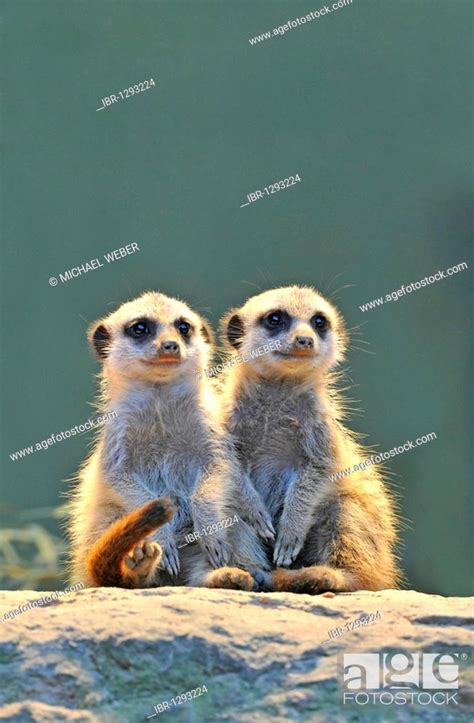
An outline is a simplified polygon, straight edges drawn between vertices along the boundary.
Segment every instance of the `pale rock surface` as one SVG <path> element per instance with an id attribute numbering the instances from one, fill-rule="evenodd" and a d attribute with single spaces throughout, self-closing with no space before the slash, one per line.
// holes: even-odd
<path id="1" fill-rule="evenodd" d="M 106 588 L 79 591 L 0 623 L 0 719 L 20 723 L 33 721 L 122 722 L 144 721 L 155 713 L 154 706 L 205 684 L 209 692 L 149 719 L 190 722 L 227 721 L 257 722 L 262 721 L 406 721 L 413 720 L 456 721 L 473 720 L 472 631 L 474 598 L 448 598 L 408 591 L 363 592 L 333 596 L 246 593 L 235 591 L 177 588 L 132 591 Z M 337 658 L 342 652 L 447 652 L 460 654 L 460 683 L 457 706 L 342 706 L 338 677 L 342 667 Z M 381 619 L 331 640 L 328 631 L 362 615 L 380 611 Z M 28 600 L 38 600 L 43 592 L 0 592 L 0 616 Z"/>

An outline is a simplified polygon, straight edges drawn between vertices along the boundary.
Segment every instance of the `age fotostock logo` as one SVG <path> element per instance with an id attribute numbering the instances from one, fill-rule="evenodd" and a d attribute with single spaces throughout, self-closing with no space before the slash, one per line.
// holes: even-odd
<path id="1" fill-rule="evenodd" d="M 353 703 L 364 706 L 372 703 L 386 705 L 403 705 L 415 703 L 422 705 L 434 705 L 458 704 L 455 690 L 459 689 L 459 653 L 414 653 L 344 653 L 340 662 L 342 666 L 342 694 L 344 704 Z"/>

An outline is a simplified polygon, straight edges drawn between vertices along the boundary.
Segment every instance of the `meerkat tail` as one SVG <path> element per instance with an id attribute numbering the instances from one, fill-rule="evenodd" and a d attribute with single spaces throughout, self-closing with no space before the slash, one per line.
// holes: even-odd
<path id="1" fill-rule="evenodd" d="M 94 544 L 87 556 L 86 565 L 88 576 L 94 586 L 106 586 L 129 587 L 127 572 L 124 568 L 123 558 L 135 545 L 171 519 L 176 511 L 171 499 L 166 497 L 154 500 L 113 523 Z"/>

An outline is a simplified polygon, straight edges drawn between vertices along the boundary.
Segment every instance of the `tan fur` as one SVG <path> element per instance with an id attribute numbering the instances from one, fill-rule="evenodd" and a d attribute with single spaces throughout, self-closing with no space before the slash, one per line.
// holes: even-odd
<path id="1" fill-rule="evenodd" d="M 208 367 L 212 345 L 212 333 L 204 320 L 184 303 L 155 292 L 149 292 L 90 326 L 89 339 L 102 363 L 100 410 L 114 413 L 101 429 L 94 451 L 79 473 L 79 482 L 72 495 L 70 526 L 72 577 L 86 585 L 118 585 L 126 587 L 190 584 L 216 586 L 222 578 L 223 584 L 248 587 L 249 582 L 229 544 L 226 529 L 186 545 L 187 534 L 218 522 L 228 515 L 226 499 L 236 498 L 233 486 L 238 477 L 238 466 L 230 444 L 217 418 L 213 392 L 203 372 Z M 256 550 L 255 533 L 249 524 L 242 522 L 238 531 L 244 550 Z M 255 570 L 260 567 L 259 557 L 252 554 L 241 557 L 242 563 Z M 229 538 L 238 534 L 232 529 Z M 225 568 L 220 578 L 219 567 Z"/>
<path id="2" fill-rule="evenodd" d="M 143 507 L 121 518 L 111 525 L 95 543 L 87 555 L 85 564 L 88 577 L 94 586 L 146 587 L 153 578 L 161 558 L 161 549 L 151 543 L 138 547 L 137 541 L 144 540 L 159 527 L 170 520 L 176 511 L 168 497 L 150 502 Z M 129 558 L 126 554 L 133 550 Z"/>
<path id="3" fill-rule="evenodd" d="M 331 476 L 362 461 L 369 456 L 344 424 L 343 403 L 337 388 L 336 366 L 344 359 L 347 337 L 342 317 L 333 305 L 312 288 L 295 286 L 270 290 L 251 298 L 240 308 L 227 312 L 222 324 L 231 358 L 238 353 L 249 357 L 254 350 L 278 339 L 281 348 L 232 367 L 221 381 L 223 418 L 238 450 L 247 479 L 264 504 L 277 531 L 276 543 L 267 547 L 274 566 L 271 589 L 315 592 L 366 589 L 374 590 L 396 586 L 399 576 L 393 552 L 397 529 L 394 505 L 385 489 L 380 470 L 373 466 L 333 481 Z"/>

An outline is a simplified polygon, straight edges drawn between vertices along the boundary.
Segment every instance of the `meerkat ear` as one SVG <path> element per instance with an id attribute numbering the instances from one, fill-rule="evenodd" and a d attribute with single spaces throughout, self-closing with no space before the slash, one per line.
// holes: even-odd
<path id="1" fill-rule="evenodd" d="M 227 340 L 233 347 L 237 349 L 241 346 L 243 337 L 245 332 L 243 322 L 240 316 L 232 310 L 225 318 L 223 323 Z"/>
<path id="2" fill-rule="evenodd" d="M 94 350 L 96 355 L 99 360 L 104 360 L 108 355 L 109 347 L 111 339 L 111 335 L 109 330 L 105 324 L 101 321 L 98 321 L 91 325 L 88 331 L 88 338 L 91 345 Z"/>
<path id="3" fill-rule="evenodd" d="M 206 320 L 202 319 L 202 323 L 200 329 L 201 334 L 207 344 L 214 345 L 214 335 L 212 330 L 209 324 Z"/>

